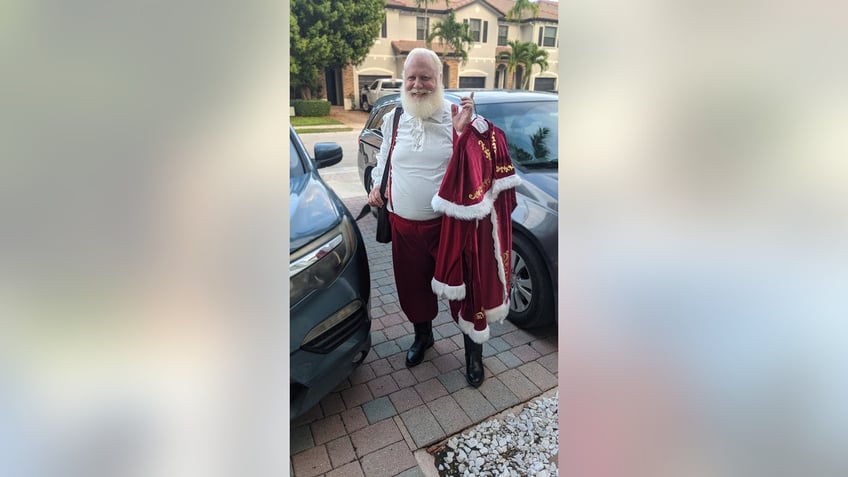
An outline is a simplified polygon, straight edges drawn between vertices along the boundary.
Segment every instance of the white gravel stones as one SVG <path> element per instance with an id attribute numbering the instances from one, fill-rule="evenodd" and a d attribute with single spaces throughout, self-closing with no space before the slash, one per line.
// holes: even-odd
<path id="1" fill-rule="evenodd" d="M 484 422 L 458 436 L 451 437 L 444 448 L 434 454 L 440 476 L 516 477 L 521 476 L 551 477 L 559 476 L 555 457 L 558 453 L 558 393 L 550 397 L 538 399 L 527 404 L 518 415 L 508 414 L 501 419 L 495 419 Z"/>

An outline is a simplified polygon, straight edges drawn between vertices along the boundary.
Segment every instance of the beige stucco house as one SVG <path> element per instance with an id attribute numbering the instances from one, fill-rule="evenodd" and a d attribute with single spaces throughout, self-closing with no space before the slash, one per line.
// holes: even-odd
<path id="1" fill-rule="evenodd" d="M 513 40 L 534 42 L 548 52 L 548 69 L 542 73 L 537 65 L 530 72 L 529 90 L 558 90 L 558 49 L 559 43 L 558 2 L 538 0 L 539 12 L 534 19 L 532 12 L 526 11 L 522 20 L 506 20 L 506 14 L 514 5 L 514 0 L 451 0 L 448 8 L 442 0 L 431 1 L 426 11 L 416 6 L 415 0 L 386 0 L 386 18 L 379 35 L 365 60 L 359 65 L 350 65 L 342 69 L 328 71 L 324 79 L 325 96 L 333 105 L 344 105 L 346 109 L 358 108 L 360 104 L 359 92 L 361 87 L 378 78 L 401 78 L 404 60 L 411 49 L 425 45 L 425 39 L 430 26 L 442 21 L 452 9 L 456 13 L 456 21 L 469 23 L 475 40 L 468 52 L 468 60 L 464 63 L 435 40 L 431 46 L 443 59 L 444 82 L 446 87 L 493 88 L 512 88 L 520 83 L 526 73 L 519 68 L 513 75 L 508 75 L 506 57 L 510 49 L 507 42 Z"/>

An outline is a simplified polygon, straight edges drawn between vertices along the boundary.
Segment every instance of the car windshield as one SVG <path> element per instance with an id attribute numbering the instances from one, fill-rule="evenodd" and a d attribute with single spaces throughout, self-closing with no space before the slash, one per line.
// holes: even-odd
<path id="1" fill-rule="evenodd" d="M 526 167 L 537 168 L 556 168 L 558 158 L 558 101 L 544 101 L 540 102 L 523 102 L 491 104 L 477 104 L 477 111 L 505 132 L 513 162 Z"/>

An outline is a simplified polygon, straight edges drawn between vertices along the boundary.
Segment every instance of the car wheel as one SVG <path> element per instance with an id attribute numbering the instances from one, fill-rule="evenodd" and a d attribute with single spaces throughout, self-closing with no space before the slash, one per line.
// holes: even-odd
<path id="1" fill-rule="evenodd" d="M 519 328 L 527 329 L 542 326 L 554 321 L 554 299 L 551 279 L 546 278 L 547 272 L 543 260 L 530 241 L 520 234 L 514 233 L 512 239 L 511 279 L 509 296 L 510 300 L 510 307 L 508 319 Z"/>
<path id="2" fill-rule="evenodd" d="M 370 192 L 373 187 L 372 178 L 371 179 L 371 174 L 373 167 L 367 167 L 365 170 L 363 180 L 364 186 L 366 193 L 370 193 Z"/>
<path id="3" fill-rule="evenodd" d="M 363 97 L 361 101 L 361 108 L 365 111 L 370 111 L 371 108 L 367 98 Z"/>

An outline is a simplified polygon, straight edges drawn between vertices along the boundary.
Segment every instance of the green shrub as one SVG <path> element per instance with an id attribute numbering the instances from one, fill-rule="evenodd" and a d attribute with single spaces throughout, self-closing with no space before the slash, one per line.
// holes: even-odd
<path id="1" fill-rule="evenodd" d="M 297 99 L 295 100 L 291 100 L 291 104 L 295 109 L 296 116 L 307 116 L 305 117 L 326 116 L 330 114 L 330 103 L 326 100 L 305 100 Z"/>

